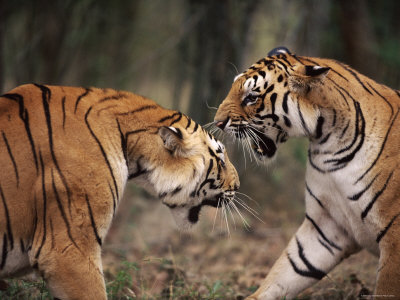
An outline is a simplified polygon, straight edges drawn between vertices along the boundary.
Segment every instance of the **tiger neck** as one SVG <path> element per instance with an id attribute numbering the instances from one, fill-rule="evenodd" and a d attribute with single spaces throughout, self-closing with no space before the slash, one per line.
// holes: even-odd
<path id="1" fill-rule="evenodd" d="M 124 160 L 128 168 L 128 179 L 134 179 L 145 185 L 149 183 L 149 177 L 159 162 L 162 161 L 166 162 L 170 159 L 170 155 L 166 150 L 158 133 L 161 126 L 169 126 L 174 122 L 178 122 L 183 115 L 179 112 L 163 108 L 151 100 L 140 97 L 132 94 L 131 97 L 127 97 L 118 101 L 117 105 L 107 112 L 109 117 L 114 120 L 113 135 L 118 136 L 118 140 L 115 146 L 122 150 Z"/>
<path id="2" fill-rule="evenodd" d="M 354 102 L 353 106 L 346 110 L 337 110 L 333 108 L 324 108 L 320 109 L 320 115 L 317 120 L 316 129 L 313 136 L 310 137 L 309 156 L 310 163 L 314 168 L 323 173 L 336 171 L 345 168 L 348 164 L 352 162 L 355 157 L 362 154 L 362 147 L 365 142 L 366 130 L 366 122 L 362 111 L 358 102 Z"/>

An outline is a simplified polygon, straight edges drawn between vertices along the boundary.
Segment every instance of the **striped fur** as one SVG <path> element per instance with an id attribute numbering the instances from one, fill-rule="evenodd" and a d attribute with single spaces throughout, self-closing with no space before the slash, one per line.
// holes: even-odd
<path id="1" fill-rule="evenodd" d="M 0 97 L 0 163 L 2 170 L 0 177 L 0 207 L 1 251 L 0 278 L 24 274 L 36 268 L 46 281 L 54 297 L 62 299 L 106 299 L 101 259 L 101 247 L 124 190 L 126 182 L 129 178 L 154 193 L 170 208 L 179 226 L 184 229 L 197 223 L 202 205 L 218 206 L 221 202 L 230 200 L 239 186 L 237 174 L 227 156 L 223 145 L 191 119 L 179 112 L 165 109 L 148 99 L 130 93 L 106 89 L 32 85 L 22 85 Z"/>
<path id="2" fill-rule="evenodd" d="M 400 92 L 375 82 L 346 65 L 330 59 L 314 58 L 293 55 L 285 48 L 279 48 L 272 51 L 269 56 L 260 60 L 243 73 L 236 77 L 230 92 L 217 111 L 215 118 L 216 125 L 238 138 L 246 140 L 252 147 L 255 157 L 264 163 L 274 158 L 278 147 L 290 137 L 305 136 L 309 139 L 308 162 L 306 173 L 306 218 L 258 290 L 248 299 L 272 299 L 291 298 L 323 277 L 344 258 L 364 248 L 379 256 L 379 264 L 375 294 L 400 296 L 400 176 L 398 165 L 400 161 Z"/>

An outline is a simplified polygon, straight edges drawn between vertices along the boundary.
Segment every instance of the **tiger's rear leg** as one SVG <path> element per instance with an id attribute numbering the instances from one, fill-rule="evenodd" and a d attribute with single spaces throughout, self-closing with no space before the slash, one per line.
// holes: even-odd
<path id="1" fill-rule="evenodd" d="M 343 259 L 353 253 L 360 250 L 355 244 L 335 223 L 330 217 L 323 213 L 316 216 L 318 217 L 306 215 L 306 218 L 289 243 L 287 247 L 276 262 L 267 276 L 257 291 L 246 299 L 250 300 L 285 299 L 290 299 L 294 297 L 300 292 L 320 280 L 334 267 Z"/>
<path id="2" fill-rule="evenodd" d="M 102 272 L 101 255 L 100 248 L 90 251 L 86 249 L 84 251 L 80 250 L 70 243 L 61 247 L 47 251 L 42 250 L 37 261 L 37 267 L 40 273 L 45 280 L 48 287 L 53 297 L 57 299 L 68 300 L 89 300 L 96 299 L 103 300 L 107 299 L 106 294 L 104 278 Z"/>

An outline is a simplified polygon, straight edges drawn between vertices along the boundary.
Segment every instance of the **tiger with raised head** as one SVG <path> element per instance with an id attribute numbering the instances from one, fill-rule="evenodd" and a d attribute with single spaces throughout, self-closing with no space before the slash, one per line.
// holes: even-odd
<path id="1" fill-rule="evenodd" d="M 257 291 L 247 299 L 289 299 L 322 278 L 343 259 L 363 248 L 379 256 L 379 264 L 374 295 L 400 298 L 400 161 L 400 92 L 378 83 L 342 63 L 329 59 L 296 56 L 283 47 L 273 50 L 264 58 L 236 77 L 229 93 L 219 107 L 215 117 L 216 125 L 236 138 L 249 140 L 256 156 L 263 162 L 268 162 L 275 156 L 278 146 L 290 137 L 305 136 L 309 139 L 309 144 L 305 191 L 306 214 L 303 222 Z"/>
<path id="2" fill-rule="evenodd" d="M 0 129 L 1 133 L 0 162 L 2 169 L 0 176 L 0 227 L 2 237 L 0 241 L 0 278 L 14 276 L 37 270 L 45 280 L 53 296 L 62 299 L 107 299 L 101 261 L 101 247 L 124 190 L 126 182 L 129 178 L 153 192 L 170 208 L 179 226 L 185 229 L 196 223 L 202 206 L 207 205 L 218 207 L 231 200 L 239 186 L 237 173 L 227 156 L 224 146 L 194 121 L 180 112 L 162 108 L 153 101 L 131 93 L 106 89 L 51 86 L 29 84 L 18 87 L 0 97 Z"/>

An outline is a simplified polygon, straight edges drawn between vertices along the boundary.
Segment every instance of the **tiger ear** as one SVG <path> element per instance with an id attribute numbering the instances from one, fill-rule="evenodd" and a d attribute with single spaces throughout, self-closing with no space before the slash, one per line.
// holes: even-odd
<path id="1" fill-rule="evenodd" d="M 299 94 L 304 95 L 308 93 L 311 89 L 321 84 L 321 83 L 330 71 L 330 67 L 312 66 L 308 65 L 304 66 L 302 65 L 294 68 L 294 72 L 289 78 L 289 87 L 291 91 Z"/>
<path id="2" fill-rule="evenodd" d="M 182 131 L 178 128 L 170 126 L 171 127 L 162 126 L 164 127 L 159 128 L 159 129 L 158 133 L 162 140 L 165 148 L 169 151 L 174 153 L 178 150 L 182 150 L 184 145 L 183 140 L 183 136 Z"/>

